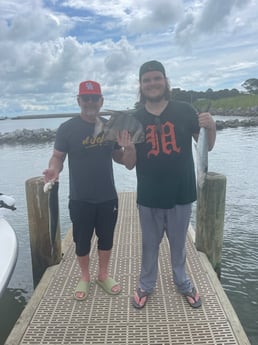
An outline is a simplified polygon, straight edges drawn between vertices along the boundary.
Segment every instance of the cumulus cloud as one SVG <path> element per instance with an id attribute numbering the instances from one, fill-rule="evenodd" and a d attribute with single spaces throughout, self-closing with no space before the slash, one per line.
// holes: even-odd
<path id="1" fill-rule="evenodd" d="M 111 42 L 108 50 L 109 52 L 104 61 L 106 69 L 110 72 L 112 73 L 123 70 L 127 72 L 130 67 L 132 66 L 132 62 L 137 58 L 137 53 L 132 45 L 131 46 L 125 37 L 118 42 L 117 43 Z"/>
<path id="2" fill-rule="evenodd" d="M 62 3 L 63 8 L 64 7 L 68 7 L 81 10 L 85 9 L 99 15 L 116 17 L 120 18 L 124 16 L 129 10 L 129 13 L 134 6 L 134 1 L 128 0 L 111 0 L 107 1 L 99 0 L 93 0 L 89 1 L 81 0 L 67 0 Z"/>
<path id="3" fill-rule="evenodd" d="M 212 34 L 223 34 L 231 31 L 231 27 L 235 27 L 236 21 L 236 17 L 241 14 L 239 11 L 251 4 L 252 0 L 248 0 L 244 1 L 240 0 L 226 0 L 228 1 L 220 0 L 215 1 L 213 0 L 199 2 L 195 7 L 186 10 L 183 19 L 177 23 L 175 33 L 178 44 L 186 45 L 187 44 L 191 45 L 191 41 L 195 41 L 202 36 L 206 36 Z"/>
<path id="4" fill-rule="evenodd" d="M 0 41 L 8 40 L 9 41 L 40 41 L 45 41 L 57 38 L 57 37 L 65 35 L 73 26 L 73 24 L 67 16 L 61 13 L 56 13 L 41 6 L 41 1 L 22 1 L 17 3 L 11 0 L 8 3 L 7 8 L 4 6 L 7 2 L 3 0 L 5 2 L 0 4 L 0 9 L 4 8 L 6 12 L 8 7 L 10 10 L 4 17 L 3 11 L 0 15 L 0 23 L 1 27 L 0 36 Z"/>
<path id="5" fill-rule="evenodd" d="M 150 0 L 143 1 L 138 1 L 135 5 L 133 15 L 128 18 L 127 26 L 129 31 L 134 33 L 151 32 L 160 30 L 164 30 L 174 26 L 183 14 L 183 8 L 182 1 L 178 0 L 173 1 L 167 0 L 154 1 Z"/>
<path id="6" fill-rule="evenodd" d="M 252 71 L 257 68 L 258 54 L 256 46 L 258 27 L 256 16 L 258 5 L 255 0 L 161 0 L 157 1 L 149 0 L 111 0 L 107 1 L 99 0 L 86 1 L 82 0 L 50 1 L 46 2 L 39 0 L 0 0 L 0 85 L 2 93 L 0 102 L 2 114 L 22 112 L 67 112 L 76 106 L 76 95 L 79 82 L 88 79 L 95 79 L 102 83 L 105 97 L 105 106 L 109 107 L 109 102 L 113 108 L 130 107 L 135 103 L 138 89 L 138 71 L 140 64 L 150 59 L 160 60 L 165 64 L 168 75 L 173 76 L 173 86 L 188 89 L 217 88 L 223 85 L 223 80 L 233 80 L 235 85 L 237 76 L 243 81 L 254 76 Z M 194 49 L 181 51 L 180 47 L 192 47 Z"/>
<path id="7" fill-rule="evenodd" d="M 30 8 L 23 8 L 22 13 L 10 14 L 9 18 L 1 21 L 2 27 L 0 39 L 0 48 L 2 52 L 0 59 L 0 86 L 3 94 L 7 97 L 17 94 L 17 99 L 23 97 L 24 102 L 19 102 L 19 107 L 13 102 L 12 107 L 18 110 L 31 111 L 38 109 L 46 109 L 42 98 L 47 96 L 48 100 L 53 100 L 56 104 L 59 97 L 64 99 L 64 94 L 74 95 L 80 81 L 84 79 L 96 79 L 100 81 L 108 92 L 125 81 L 125 72 L 137 57 L 135 50 L 128 42 L 125 37 L 115 43 L 112 39 L 91 43 L 85 41 L 79 42 L 76 37 L 67 36 L 65 32 L 81 19 L 72 17 L 72 23 L 69 23 L 68 17 L 64 14 L 53 13 L 39 6 L 31 13 Z M 37 95 L 38 105 L 36 99 L 31 95 Z M 2 111 L 7 106 L 5 102 Z M 50 98 L 48 95 L 56 95 Z"/>

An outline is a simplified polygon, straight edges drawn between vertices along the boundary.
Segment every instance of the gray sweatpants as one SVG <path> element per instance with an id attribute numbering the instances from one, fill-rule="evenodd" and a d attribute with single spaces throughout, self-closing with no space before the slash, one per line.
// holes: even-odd
<path id="1" fill-rule="evenodd" d="M 155 287 L 157 278 L 159 247 L 165 232 L 166 233 L 170 247 L 172 269 L 173 271 L 173 280 L 179 292 L 184 293 L 192 290 L 192 284 L 185 271 L 186 255 L 185 245 L 187 232 L 190 220 L 192 204 L 187 204 L 185 205 L 177 205 L 171 209 L 150 208 L 138 205 L 139 210 L 139 214 L 142 232 L 142 261 L 139 282 L 139 287 L 145 291 L 151 293 Z"/>

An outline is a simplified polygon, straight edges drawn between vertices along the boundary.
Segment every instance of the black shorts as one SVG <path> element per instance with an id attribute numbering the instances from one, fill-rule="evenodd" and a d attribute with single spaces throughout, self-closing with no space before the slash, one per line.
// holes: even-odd
<path id="1" fill-rule="evenodd" d="M 79 256 L 84 256 L 89 254 L 91 247 L 91 241 L 94 230 L 98 238 L 98 249 L 103 250 L 110 250 L 113 245 L 113 239 L 115 226 L 117 221 L 118 211 L 118 199 L 114 199 L 103 203 L 90 203 L 81 201 L 71 200 L 69 202 L 70 217 L 73 225 L 73 237 L 76 247 L 76 254 Z"/>

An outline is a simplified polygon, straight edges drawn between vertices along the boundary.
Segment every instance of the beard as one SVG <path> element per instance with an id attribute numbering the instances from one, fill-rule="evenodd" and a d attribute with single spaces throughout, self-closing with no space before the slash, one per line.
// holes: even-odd
<path id="1" fill-rule="evenodd" d="M 145 100 L 151 103 L 157 103 L 163 100 L 164 98 L 165 100 L 165 94 L 161 94 L 163 95 L 160 95 L 152 97 L 146 97 L 145 95 Z"/>
<path id="2" fill-rule="evenodd" d="M 152 96 L 147 94 L 147 95 L 142 93 L 142 95 L 144 98 L 145 103 L 147 101 L 151 103 L 157 103 L 161 102 L 161 101 L 166 99 L 166 91 L 164 88 L 164 90 L 160 92 L 160 93 L 155 96 L 154 95 Z"/>

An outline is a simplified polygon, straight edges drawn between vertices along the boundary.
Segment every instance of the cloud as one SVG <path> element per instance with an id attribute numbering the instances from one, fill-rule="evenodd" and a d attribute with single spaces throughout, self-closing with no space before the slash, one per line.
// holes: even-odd
<path id="1" fill-rule="evenodd" d="M 130 67 L 132 67 L 133 63 L 137 58 L 137 52 L 133 46 L 129 44 L 129 43 L 125 37 L 123 37 L 119 42 L 115 43 L 111 41 L 109 46 L 107 50 L 108 51 L 108 55 L 106 57 L 104 61 L 105 66 L 108 72 L 115 73 L 120 71 L 127 72 Z"/>
<path id="2" fill-rule="evenodd" d="M 255 0 L 242 1 L 238 0 L 162 0 L 158 1 L 146 0 L 108 0 L 94 0 L 90 2 L 82 0 L 50 1 L 45 2 L 38 0 L 0 0 L 0 62 L 1 114 L 34 111 L 51 112 L 70 111 L 77 108 L 76 95 L 79 82 L 88 79 L 94 79 L 101 82 L 105 98 L 105 107 L 120 108 L 133 106 L 137 99 L 138 85 L 138 71 L 141 64 L 150 59 L 160 60 L 165 66 L 173 86 L 188 89 L 198 89 L 234 87 L 247 79 L 256 76 L 258 56 L 257 43 L 258 23 L 256 19 L 258 5 Z"/>
<path id="3" fill-rule="evenodd" d="M 167 0 L 154 1 L 150 0 L 143 1 L 139 1 L 135 2 L 135 7 L 133 13 L 130 17 L 127 22 L 127 27 L 129 32 L 136 33 L 143 33 L 164 30 L 173 27 L 181 17 L 183 13 L 183 8 L 182 1 L 178 0 L 173 1 Z"/>
<path id="4" fill-rule="evenodd" d="M 4 20 L 0 18 L 1 27 L 0 36 L 0 42 L 7 41 L 20 42 L 32 41 L 39 42 L 51 40 L 58 38 L 60 36 L 62 36 L 72 28 L 73 24 L 65 15 L 56 14 L 49 11 L 41 7 L 35 6 L 35 8 L 22 8 L 21 12 L 18 12 L 15 16 L 15 14 L 10 15 L 8 19 Z"/>
<path id="5" fill-rule="evenodd" d="M 243 0 L 226 0 L 228 1 L 220 0 L 215 1 L 213 0 L 206 0 L 208 1 L 197 2 L 195 8 L 190 8 L 186 11 L 184 16 L 181 21 L 178 22 L 176 26 L 175 37 L 178 44 L 184 46 L 188 45 L 193 46 L 195 42 L 203 36 L 207 36 L 219 34 L 223 36 L 226 33 L 230 32 L 237 24 L 236 18 L 242 13 L 239 11 L 251 4 L 251 0 L 241 1 Z"/>
<path id="6" fill-rule="evenodd" d="M 224 27 L 229 25 L 232 20 L 232 15 L 234 18 L 234 14 L 238 12 L 234 10 L 240 10 L 248 4 L 249 0 L 244 1 L 240 0 L 233 0 L 221 1 L 223 0 L 215 1 L 210 0 L 205 3 L 201 15 L 197 23 L 197 31 L 203 33 L 212 32 L 217 30 L 221 31 Z"/>

